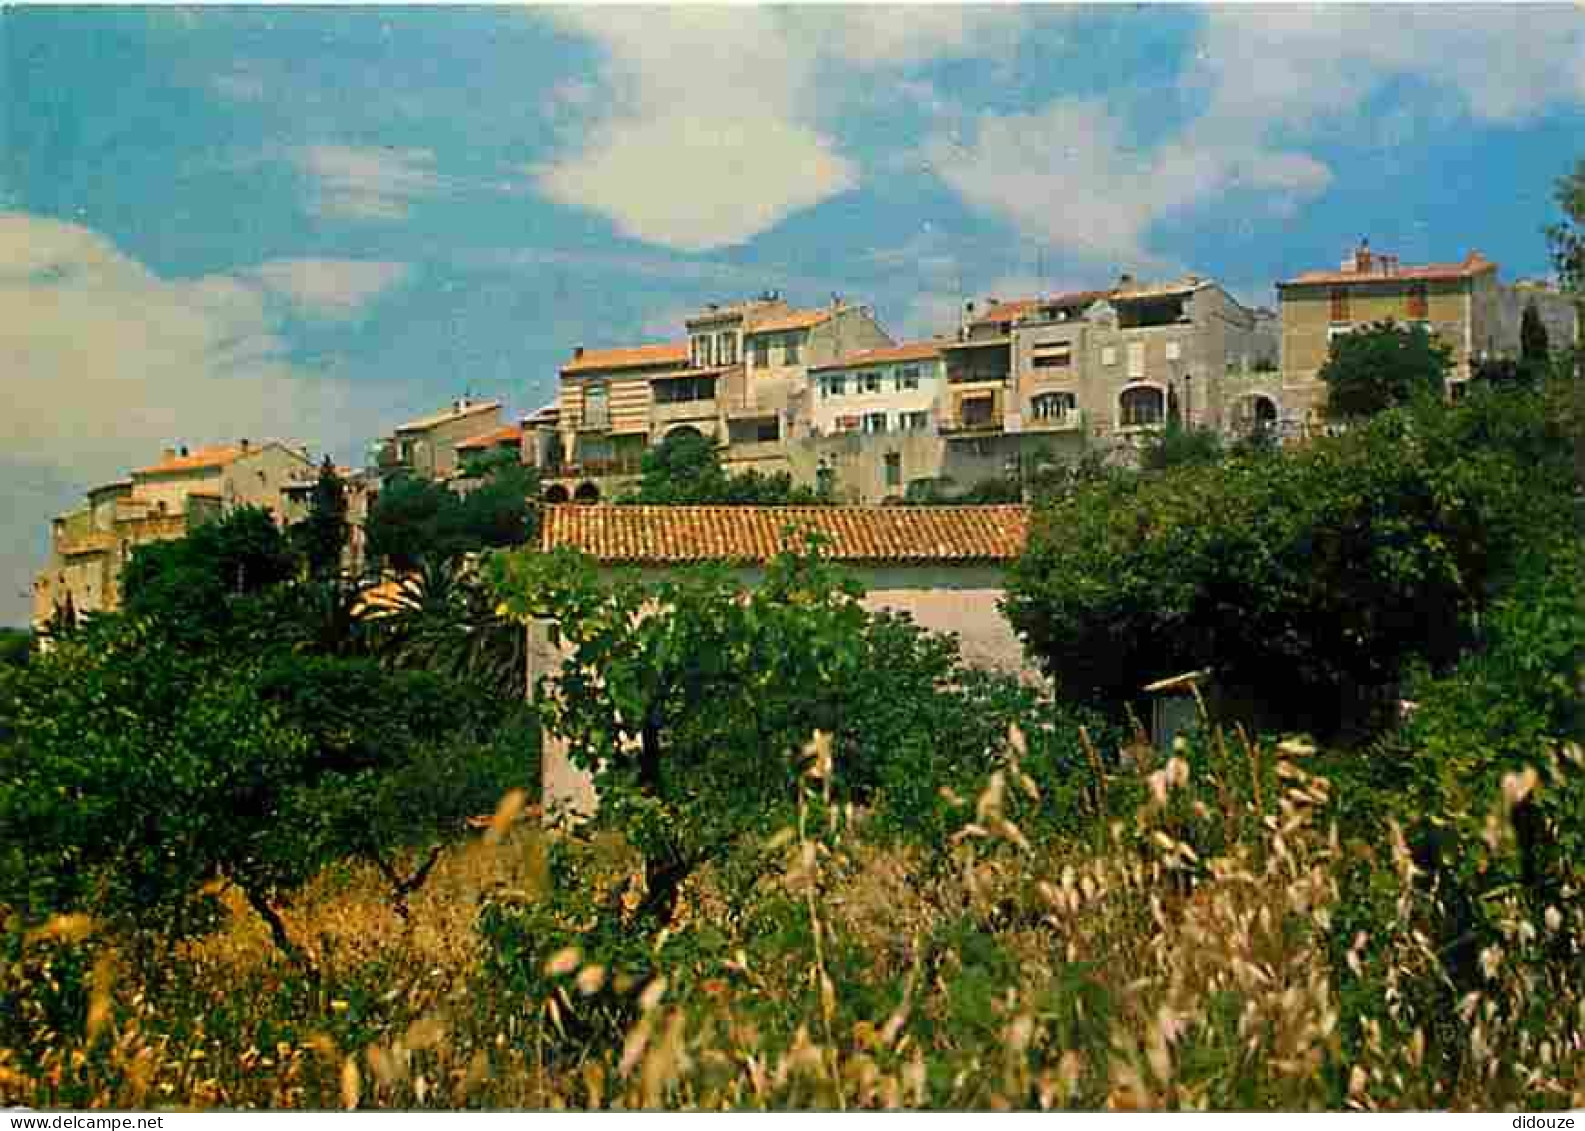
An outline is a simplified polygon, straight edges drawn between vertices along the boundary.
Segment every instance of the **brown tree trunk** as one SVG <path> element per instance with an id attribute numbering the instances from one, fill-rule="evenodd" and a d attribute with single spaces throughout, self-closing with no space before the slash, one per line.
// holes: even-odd
<path id="1" fill-rule="evenodd" d="M 250 905 L 268 925 L 274 944 L 286 957 L 312 980 L 317 980 L 318 972 L 310 958 L 291 938 L 280 915 L 269 902 L 262 891 L 248 884 L 240 884 Z"/>

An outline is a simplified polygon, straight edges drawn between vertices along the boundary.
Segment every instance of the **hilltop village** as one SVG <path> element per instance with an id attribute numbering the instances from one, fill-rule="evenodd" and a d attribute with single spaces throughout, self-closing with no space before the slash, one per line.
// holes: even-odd
<path id="1" fill-rule="evenodd" d="M 576 344 L 559 370 L 556 400 L 514 421 L 500 401 L 460 398 L 434 414 L 405 423 L 371 445 L 365 467 L 338 469 L 348 491 L 348 568 L 365 571 L 362 524 L 383 485 L 400 475 L 425 477 L 466 493 L 479 460 L 511 458 L 535 469 L 546 505 L 608 503 L 637 480 L 643 454 L 669 437 L 692 434 L 711 441 L 726 472 L 780 473 L 849 507 L 903 503 L 925 487 L 947 499 L 989 481 L 1020 483 L 1028 472 L 1090 453 L 1125 462 L 1171 421 L 1234 438 L 1262 430 L 1283 443 L 1300 442 L 1323 425 L 1325 388 L 1317 376 L 1336 337 L 1384 320 L 1422 325 L 1451 351 L 1450 395 L 1456 399 L 1483 361 L 1518 356 L 1523 315 L 1532 308 L 1556 346 L 1579 341 L 1575 310 L 1568 297 L 1544 281 L 1501 282 L 1498 265 L 1472 250 L 1461 260 L 1410 266 L 1361 242 L 1337 267 L 1307 271 L 1277 284 L 1278 310 L 1246 307 L 1211 276 L 1148 281 L 1124 274 L 1104 290 L 965 301 L 958 326 L 925 340 L 897 341 L 872 307 L 834 294 L 820 306 L 796 306 L 774 290 L 746 300 L 712 304 L 688 317 L 670 342 Z M 262 506 L 285 526 L 306 517 L 318 468 L 308 446 L 294 441 L 240 439 L 223 445 L 167 447 L 149 465 L 89 490 L 81 506 L 53 520 L 50 558 L 33 583 L 33 620 L 40 627 L 65 608 L 77 615 L 118 608 L 120 573 L 138 545 L 182 536 L 190 527 L 240 506 Z"/>

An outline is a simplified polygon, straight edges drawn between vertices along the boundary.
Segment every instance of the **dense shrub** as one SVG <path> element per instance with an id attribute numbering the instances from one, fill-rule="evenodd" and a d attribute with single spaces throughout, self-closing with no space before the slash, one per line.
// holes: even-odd
<path id="1" fill-rule="evenodd" d="M 1407 659 L 1445 666 L 1468 640 L 1466 616 L 1484 606 L 1535 530 L 1555 524 L 1566 514 L 1560 443 L 1541 397 L 1490 394 L 1456 409 L 1384 414 L 1345 435 L 1316 442 L 1302 450 L 1137 478 L 1117 477 L 1053 502 L 1038 513 L 1026 553 L 1009 574 L 1007 612 L 1068 697 L 1116 706 L 1135 698 L 1145 682 L 1192 668 L 1214 665 L 1222 682 L 1263 705 L 1269 721 L 1333 732 L 1394 684 Z"/>

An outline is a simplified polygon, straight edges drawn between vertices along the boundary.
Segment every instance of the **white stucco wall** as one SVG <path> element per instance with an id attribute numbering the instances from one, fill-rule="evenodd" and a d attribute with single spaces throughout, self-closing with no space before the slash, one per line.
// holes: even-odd
<path id="1" fill-rule="evenodd" d="M 870 610 L 905 613 L 924 629 L 957 635 L 963 659 L 971 665 L 1004 672 L 1043 686 L 1044 678 L 1026 658 L 1020 640 L 998 607 L 1004 591 L 1000 565 L 930 565 L 926 566 L 849 566 L 866 588 L 861 603 Z M 547 817 L 593 815 L 599 803 L 590 774 L 571 764 L 565 741 L 546 732 L 542 738 L 542 799 Z M 569 652 L 550 643 L 547 621 L 529 625 L 527 687 L 529 695 L 541 677 L 557 673 Z M 760 569 L 734 570 L 735 576 L 746 585 L 758 584 L 764 574 Z M 641 576 L 652 581 L 664 576 L 664 570 L 643 570 Z"/>

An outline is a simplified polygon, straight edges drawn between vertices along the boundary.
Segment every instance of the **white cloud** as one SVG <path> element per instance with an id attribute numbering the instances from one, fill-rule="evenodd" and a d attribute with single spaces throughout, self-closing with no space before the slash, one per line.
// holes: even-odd
<path id="1" fill-rule="evenodd" d="M 87 228 L 19 213 L 0 214 L 0 356 L 6 357 L 7 412 L 0 415 L 0 447 L 8 462 L 85 487 L 147 462 L 163 444 L 180 439 L 193 444 L 238 438 L 299 438 L 326 445 L 347 442 L 355 428 L 346 385 L 311 376 L 291 364 L 259 288 L 220 274 L 191 280 L 164 280 Z M 17 514 L 18 535 L 47 520 L 47 514 Z"/>
<path id="2" fill-rule="evenodd" d="M 592 119 L 578 143 L 554 159 L 529 170 L 538 188 L 552 200 L 607 216 L 625 236 L 691 253 L 740 244 L 791 215 L 858 186 L 861 169 L 820 127 L 823 109 L 841 101 L 843 73 L 910 67 L 948 55 L 997 53 L 1018 17 L 990 10 L 937 8 L 798 9 L 681 7 L 657 10 L 604 8 L 556 10 L 551 18 L 598 43 L 606 52 L 599 83 L 606 111 L 582 89 L 558 90 L 551 109 Z"/>
<path id="3" fill-rule="evenodd" d="M 360 315 L 367 306 L 386 292 L 404 283 L 411 272 L 409 265 L 397 262 L 314 258 L 272 260 L 249 272 L 272 292 L 288 300 L 300 316 L 330 321 L 347 321 Z"/>
<path id="4" fill-rule="evenodd" d="M 312 209 L 318 216 L 364 220 L 397 220 L 406 217 L 411 201 L 440 194 L 450 183 L 437 172 L 434 152 L 423 149 L 376 148 L 335 145 L 310 145 L 295 150 L 292 156 L 299 169 L 315 181 Z"/>
<path id="5" fill-rule="evenodd" d="M 1373 176 L 1369 165 L 1333 171 L 1306 149 L 1319 141 L 1365 147 L 1407 143 L 1417 122 L 1446 122 L 1450 108 L 1482 126 L 1517 124 L 1558 107 L 1585 103 L 1585 21 L 1562 6 L 1253 6 L 1208 7 L 1192 60 L 1180 77 L 1179 93 L 1201 105 L 1200 112 L 1175 134 L 1144 149 L 1133 143 L 1128 126 L 1098 99 L 1061 98 L 1029 114 L 943 115 L 942 126 L 922 152 L 941 178 L 974 207 L 1011 221 L 1026 237 L 1089 260 L 1152 270 L 1162 265 L 1148 245 L 1155 224 L 1241 193 L 1238 206 L 1287 217 L 1325 190 L 1336 176 Z M 1367 122 L 1363 110 L 1389 89 L 1395 105 L 1376 120 L 1390 122 L 1389 134 Z"/>

